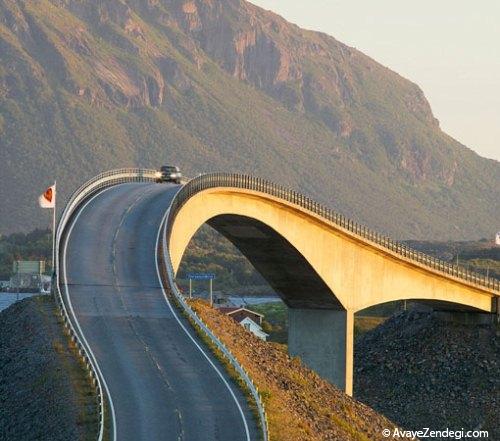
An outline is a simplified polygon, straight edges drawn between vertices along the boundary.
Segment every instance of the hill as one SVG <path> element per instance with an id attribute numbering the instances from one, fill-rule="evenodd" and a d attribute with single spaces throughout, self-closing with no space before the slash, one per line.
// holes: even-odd
<path id="1" fill-rule="evenodd" d="M 96 0 L 0 0 L 0 199 L 0 232 L 20 231 L 48 225 L 50 219 L 36 207 L 36 196 L 57 177 L 60 197 L 67 195 L 85 179 L 105 169 L 127 166 L 155 166 L 165 163 L 178 163 L 187 175 L 216 170 L 246 172 L 263 176 L 306 193 L 357 220 L 398 238 L 455 239 L 487 237 L 497 230 L 500 213 L 500 163 L 482 158 L 443 133 L 419 87 L 359 52 L 324 34 L 303 30 L 276 15 L 242 0 L 111 0 L 104 2 Z"/>
<path id="2" fill-rule="evenodd" d="M 47 263 L 46 270 L 46 274 L 51 274 L 52 246 L 52 238 L 51 233 L 47 230 L 35 230 L 27 234 L 16 233 L 6 236 L 0 237 L 0 280 L 8 280 L 12 274 L 13 268 L 13 262 L 16 260 L 45 260 Z"/>

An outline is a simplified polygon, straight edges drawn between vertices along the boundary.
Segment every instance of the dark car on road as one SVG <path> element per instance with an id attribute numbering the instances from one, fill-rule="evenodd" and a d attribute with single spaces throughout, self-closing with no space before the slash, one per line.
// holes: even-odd
<path id="1" fill-rule="evenodd" d="M 172 182 L 177 184 L 181 184 L 182 175 L 180 171 L 179 167 L 175 166 L 168 165 L 162 166 L 158 172 L 156 172 L 156 182 L 160 183 L 163 182 Z"/>

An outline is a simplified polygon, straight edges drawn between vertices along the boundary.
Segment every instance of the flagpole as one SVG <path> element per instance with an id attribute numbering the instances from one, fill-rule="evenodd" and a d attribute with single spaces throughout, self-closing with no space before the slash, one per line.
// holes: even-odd
<path id="1" fill-rule="evenodd" d="M 54 200 L 53 215 L 52 236 L 52 263 L 53 277 L 55 277 L 55 252 L 56 254 L 55 245 L 55 238 L 56 218 L 57 196 L 56 179 L 54 182 Z"/>

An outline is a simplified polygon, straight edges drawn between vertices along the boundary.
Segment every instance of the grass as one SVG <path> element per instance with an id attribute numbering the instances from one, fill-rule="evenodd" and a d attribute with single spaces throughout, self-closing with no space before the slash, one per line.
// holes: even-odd
<path id="1" fill-rule="evenodd" d="M 269 340 L 278 343 L 286 343 L 288 336 L 288 313 L 286 305 L 282 302 L 278 302 L 274 303 L 268 303 L 251 306 L 251 309 L 259 313 L 264 315 L 263 326 L 264 331 L 269 334 Z"/>
<path id="2" fill-rule="evenodd" d="M 464 266 L 486 275 L 487 273 L 490 277 L 494 277 L 500 280 L 500 260 L 487 259 L 475 258 L 471 258 L 473 259 L 466 260 L 461 263 Z"/>

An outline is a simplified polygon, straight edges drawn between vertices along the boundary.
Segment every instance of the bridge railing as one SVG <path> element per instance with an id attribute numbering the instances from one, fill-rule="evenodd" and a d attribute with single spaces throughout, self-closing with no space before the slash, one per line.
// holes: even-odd
<path id="1" fill-rule="evenodd" d="M 60 217 L 56 231 L 56 249 L 54 266 L 56 278 L 54 285 L 54 295 L 62 317 L 65 327 L 77 349 L 78 353 L 84 364 L 95 388 L 99 415 L 97 440 L 102 441 L 104 437 L 105 419 L 105 393 L 99 368 L 93 353 L 88 345 L 68 302 L 63 295 L 61 288 L 60 253 L 60 247 L 70 219 L 84 201 L 103 188 L 120 183 L 139 181 L 153 181 L 155 170 L 128 168 L 109 171 L 101 174 L 91 179 L 81 186 L 70 196 Z"/>
<path id="2" fill-rule="evenodd" d="M 199 192 L 207 189 L 219 187 L 227 187 L 240 188 L 265 193 L 291 203 L 322 217 L 354 235 L 358 236 L 405 258 L 419 263 L 436 271 L 475 285 L 500 292 L 500 280 L 469 270 L 415 250 L 404 244 L 379 233 L 344 216 L 300 193 L 264 179 L 248 175 L 224 173 L 213 173 L 198 176 L 187 183 L 180 191 L 173 202 L 172 207 L 173 212 L 177 212 L 188 199 Z"/>

